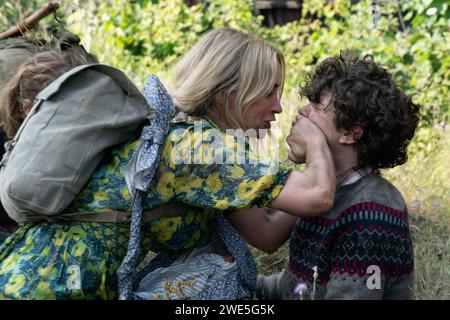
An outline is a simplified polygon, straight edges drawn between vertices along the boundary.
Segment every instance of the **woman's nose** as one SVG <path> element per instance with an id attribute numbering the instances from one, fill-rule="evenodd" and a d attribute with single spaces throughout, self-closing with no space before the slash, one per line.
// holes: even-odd
<path id="1" fill-rule="evenodd" d="M 272 111 L 273 113 L 277 113 L 277 114 L 282 112 L 282 107 L 280 102 L 279 101 L 272 106 Z"/>

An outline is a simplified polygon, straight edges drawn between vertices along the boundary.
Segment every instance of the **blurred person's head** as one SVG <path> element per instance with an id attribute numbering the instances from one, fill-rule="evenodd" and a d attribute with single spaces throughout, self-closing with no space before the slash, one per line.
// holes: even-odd
<path id="1" fill-rule="evenodd" d="M 45 51 L 34 55 L 28 59 L 20 66 L 18 70 L 8 81 L 0 94 L 0 118 L 5 132 L 8 138 L 14 137 L 20 126 L 33 105 L 35 99 L 38 94 L 42 90 L 64 73 L 79 65 L 86 63 L 85 59 L 76 53 L 69 51 Z"/>

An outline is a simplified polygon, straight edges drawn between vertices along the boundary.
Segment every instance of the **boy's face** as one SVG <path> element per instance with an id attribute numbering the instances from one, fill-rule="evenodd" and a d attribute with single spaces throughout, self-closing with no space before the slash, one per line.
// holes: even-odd
<path id="1" fill-rule="evenodd" d="M 302 107 L 301 113 L 306 116 L 315 124 L 322 130 L 326 137 L 329 145 L 332 150 L 334 145 L 335 146 L 339 144 L 339 139 L 342 134 L 336 127 L 334 120 L 334 113 L 333 108 L 331 105 L 331 91 L 325 90 L 321 92 L 320 101 L 317 103 L 311 102 L 303 108 Z"/>

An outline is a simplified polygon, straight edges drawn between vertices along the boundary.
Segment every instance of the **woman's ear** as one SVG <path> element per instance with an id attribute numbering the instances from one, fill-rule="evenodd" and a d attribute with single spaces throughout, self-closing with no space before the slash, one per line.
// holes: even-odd
<path id="1" fill-rule="evenodd" d="M 339 139 L 339 143 L 342 144 L 355 144 L 361 137 L 363 133 L 363 129 L 360 125 L 356 125 L 349 130 L 343 130 L 341 135 Z"/>

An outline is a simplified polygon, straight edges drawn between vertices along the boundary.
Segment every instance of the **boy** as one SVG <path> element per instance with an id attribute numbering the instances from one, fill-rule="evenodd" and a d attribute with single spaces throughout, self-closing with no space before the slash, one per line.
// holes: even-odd
<path id="1" fill-rule="evenodd" d="M 244 238 L 251 244 L 267 252 L 272 252 L 290 236 L 290 254 L 288 267 L 280 274 L 258 278 L 257 297 L 265 299 L 299 299 L 298 291 L 307 287 L 309 292 L 301 294 L 303 298 L 322 299 L 410 299 L 414 264 L 406 204 L 400 192 L 379 174 L 379 169 L 396 167 L 407 161 L 407 147 L 415 132 L 419 119 L 419 108 L 397 85 L 389 72 L 375 64 L 372 56 L 368 55 L 361 59 L 342 54 L 338 57 L 328 58 L 319 65 L 311 79 L 301 90 L 301 94 L 309 99 L 309 104 L 301 110 L 297 120 L 303 116 L 308 118 L 320 128 L 326 136 L 336 167 L 337 190 L 333 209 L 321 217 L 296 218 L 281 212 L 268 213 L 268 209 L 252 208 L 254 221 L 242 222 L 238 214 L 229 215 L 230 221 Z M 259 232 L 247 232 L 257 224 Z M 299 164 L 304 159 L 289 157 Z"/>

